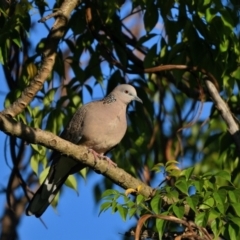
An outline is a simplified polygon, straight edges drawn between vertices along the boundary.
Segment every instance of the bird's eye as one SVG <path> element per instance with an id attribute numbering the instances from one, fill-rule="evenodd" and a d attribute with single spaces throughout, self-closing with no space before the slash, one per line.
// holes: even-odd
<path id="1" fill-rule="evenodd" d="M 129 93 L 128 90 L 125 90 L 125 93 L 128 94 Z"/>

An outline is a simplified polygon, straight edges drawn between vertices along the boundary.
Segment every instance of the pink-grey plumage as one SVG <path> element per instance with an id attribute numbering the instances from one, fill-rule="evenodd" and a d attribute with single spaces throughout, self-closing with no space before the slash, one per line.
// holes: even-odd
<path id="1" fill-rule="evenodd" d="M 127 106 L 130 102 L 135 100 L 141 102 L 141 99 L 137 95 L 135 88 L 132 86 L 127 84 L 123 84 L 117 86 L 109 95 L 101 100 L 88 103 L 89 104 L 84 105 L 77 110 L 61 135 L 61 137 L 75 144 L 81 144 L 94 151 L 98 154 L 103 156 L 107 152 L 119 143 L 122 139 L 126 132 L 127 126 L 126 112 Z M 58 192 L 70 174 L 80 171 L 85 166 L 79 162 L 55 152 L 54 151 L 52 159 L 52 164 L 46 178 L 31 200 L 26 210 L 26 215 L 35 215 L 36 217 L 40 217 L 51 203 Z"/>

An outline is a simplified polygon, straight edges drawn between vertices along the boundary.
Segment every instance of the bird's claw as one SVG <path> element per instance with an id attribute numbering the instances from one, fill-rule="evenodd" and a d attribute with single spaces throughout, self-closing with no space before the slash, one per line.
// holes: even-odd
<path id="1" fill-rule="evenodd" d="M 92 149 L 88 149 L 90 153 L 91 152 L 93 154 L 95 161 L 95 165 L 97 162 L 97 160 L 102 159 L 106 160 L 110 166 L 117 167 L 117 164 L 110 159 L 109 157 L 105 156 L 102 155 L 98 153 Z"/>

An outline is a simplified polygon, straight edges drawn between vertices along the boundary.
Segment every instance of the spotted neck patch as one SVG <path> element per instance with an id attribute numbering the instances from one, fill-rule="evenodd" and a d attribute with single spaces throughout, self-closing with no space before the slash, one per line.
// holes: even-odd
<path id="1" fill-rule="evenodd" d="M 106 97 L 101 100 L 102 102 L 103 100 L 103 104 L 109 104 L 116 101 L 116 100 L 115 96 L 111 93 L 110 94 L 106 96 Z"/>

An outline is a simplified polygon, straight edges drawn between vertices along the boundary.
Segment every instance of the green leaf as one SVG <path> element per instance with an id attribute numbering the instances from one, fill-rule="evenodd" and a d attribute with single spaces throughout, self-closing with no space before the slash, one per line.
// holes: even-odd
<path id="1" fill-rule="evenodd" d="M 175 160 L 169 160 L 171 161 L 167 161 L 166 166 L 167 167 L 171 165 L 175 165 L 180 163 L 179 162 Z"/>
<path id="2" fill-rule="evenodd" d="M 232 223 L 228 224 L 228 230 L 229 236 L 231 240 L 239 240 L 239 234 L 238 236 L 239 232 L 239 227 L 233 223 L 231 224 Z"/>
<path id="3" fill-rule="evenodd" d="M 115 213 L 117 209 L 117 201 L 113 200 L 112 203 L 112 213 Z"/>
<path id="4" fill-rule="evenodd" d="M 171 50 L 168 55 L 168 62 L 172 62 L 174 58 L 175 60 L 176 56 L 177 55 L 181 52 L 185 50 L 186 46 L 186 43 L 185 42 L 181 42 L 179 43 L 178 43 L 172 46 Z"/>
<path id="5" fill-rule="evenodd" d="M 136 215 L 137 209 L 136 207 L 133 207 L 129 209 L 128 212 L 129 218 L 133 218 L 132 217 L 135 213 Z"/>
<path id="6" fill-rule="evenodd" d="M 75 36 L 79 34 L 83 34 L 84 30 L 88 27 L 87 26 L 85 15 L 84 12 L 84 8 L 78 8 L 72 15 L 69 22 L 69 26 L 70 26 Z"/>
<path id="7" fill-rule="evenodd" d="M 206 14 L 205 17 L 206 15 L 206 20 L 207 22 L 211 22 L 213 18 L 214 18 L 217 13 L 216 9 L 211 8 L 207 8 L 206 10 Z"/>
<path id="8" fill-rule="evenodd" d="M 117 208 L 120 214 L 121 218 L 125 221 L 126 221 L 126 217 L 128 212 L 127 208 L 124 207 L 120 205 L 117 205 Z"/>
<path id="9" fill-rule="evenodd" d="M 215 183 L 212 183 L 212 182 L 208 180 L 204 180 L 203 189 L 204 187 L 204 189 L 209 191 L 209 190 L 213 191 L 211 190 L 215 190 L 216 186 L 217 187 Z M 214 177 L 212 177 L 211 179 L 213 182 L 214 178 Z"/>
<path id="10" fill-rule="evenodd" d="M 45 95 L 43 99 L 43 103 L 45 107 L 51 105 L 53 101 L 55 94 L 57 90 L 57 88 L 52 88 L 52 89 L 48 91 L 46 95 Z"/>
<path id="11" fill-rule="evenodd" d="M 166 197 L 170 199 L 174 202 L 178 201 L 179 199 L 179 192 L 176 190 L 173 190 L 169 191 L 166 195 Z"/>
<path id="12" fill-rule="evenodd" d="M 236 80 L 240 80 L 240 68 L 239 66 L 236 70 L 231 73 L 231 75 L 232 77 L 238 79 Z"/>
<path id="13" fill-rule="evenodd" d="M 187 195 L 188 195 L 188 185 L 186 181 L 184 180 L 179 180 L 175 183 L 175 187 L 176 187 L 183 193 Z"/>
<path id="14" fill-rule="evenodd" d="M 186 197 L 186 201 L 190 207 L 195 213 L 197 209 L 196 208 L 199 202 L 199 196 L 195 195 L 188 197 Z"/>
<path id="15" fill-rule="evenodd" d="M 0 48 L 0 64 L 4 65 L 5 61 L 4 60 L 2 49 L 1 45 Z M 6 52 L 6 49 L 5 50 Z"/>
<path id="16" fill-rule="evenodd" d="M 102 193 L 101 198 L 104 198 L 111 195 L 119 195 L 119 192 L 113 189 L 108 189 L 106 190 Z"/>
<path id="17" fill-rule="evenodd" d="M 229 33 L 232 31 L 235 26 L 234 25 L 233 19 L 232 18 L 228 11 L 224 8 L 222 8 L 221 10 L 220 8 L 221 18 L 224 25 L 229 31 Z"/>
<path id="18" fill-rule="evenodd" d="M 158 21 L 159 15 L 158 9 L 156 5 L 152 4 L 152 1 L 149 1 L 147 5 L 147 8 L 144 15 L 144 23 L 146 31 L 149 32 L 154 28 Z"/>
<path id="19" fill-rule="evenodd" d="M 240 203 L 233 203 L 235 204 L 231 204 L 231 205 L 233 208 L 237 216 L 240 217 L 240 210 L 239 212 L 240 207 Z"/>
<path id="20" fill-rule="evenodd" d="M 105 202 L 103 203 L 102 203 L 100 207 L 100 211 L 98 215 L 99 216 L 104 210 L 104 212 L 110 208 L 112 204 L 112 202 Z"/>
<path id="21" fill-rule="evenodd" d="M 239 228 L 240 226 L 240 218 L 239 217 L 235 217 L 231 215 L 228 215 L 229 220 L 236 224 Z"/>
<path id="22" fill-rule="evenodd" d="M 37 153 L 40 155 L 45 156 L 46 154 L 46 148 L 40 145 L 35 144 L 31 144 L 31 148 Z"/>
<path id="23" fill-rule="evenodd" d="M 157 44 L 154 44 L 147 53 L 144 59 L 144 68 L 148 68 L 153 67 L 157 65 L 158 59 L 159 58 L 157 54 Z"/>
<path id="24" fill-rule="evenodd" d="M 199 207 L 199 209 L 205 210 L 206 209 L 212 208 L 215 204 L 214 198 L 212 197 L 210 197 L 206 199 L 203 203 L 203 205 L 202 203 Z"/>
<path id="25" fill-rule="evenodd" d="M 206 212 L 201 212 L 197 214 L 195 219 L 195 223 L 199 226 L 205 227 L 207 224 L 209 213 L 210 212 L 204 211 Z"/>
<path id="26" fill-rule="evenodd" d="M 230 203 L 237 203 L 238 202 L 237 197 L 234 192 L 235 191 L 228 191 L 228 195 Z"/>
<path id="27" fill-rule="evenodd" d="M 194 170 L 194 167 L 192 167 L 182 170 L 181 174 L 179 175 L 181 176 L 185 176 L 186 180 L 189 180 L 190 176 L 191 177 Z"/>
<path id="28" fill-rule="evenodd" d="M 144 143 L 145 138 L 144 134 L 142 135 L 140 135 L 135 141 L 136 146 L 138 147 L 142 147 L 142 146 Z"/>
<path id="29" fill-rule="evenodd" d="M 21 45 L 21 40 L 19 38 L 15 38 L 11 40 L 20 48 L 22 44 Z"/>
<path id="30" fill-rule="evenodd" d="M 88 168 L 84 168 L 82 169 L 81 169 L 79 173 L 81 177 L 85 180 L 86 180 L 87 172 L 88 172 Z"/>
<path id="31" fill-rule="evenodd" d="M 217 176 L 226 180 L 230 182 L 231 180 L 231 176 L 230 172 L 223 170 L 218 171 L 216 174 L 215 172 L 215 176 Z"/>
<path id="32" fill-rule="evenodd" d="M 210 208 L 209 213 L 208 221 L 212 221 L 216 219 L 216 218 L 220 218 L 221 216 L 221 212 L 220 214 L 218 210 L 217 212 L 214 208 Z"/>
<path id="33" fill-rule="evenodd" d="M 138 205 L 142 203 L 145 199 L 143 195 L 141 195 L 141 194 L 137 196 L 136 201 L 137 206 Z"/>
<path id="34" fill-rule="evenodd" d="M 78 193 L 76 194 L 79 194 L 77 188 L 77 183 L 76 179 L 73 175 L 69 175 L 66 181 L 65 180 L 65 185 L 73 189 Z"/>
<path id="35" fill-rule="evenodd" d="M 228 204 L 225 203 L 226 197 L 226 191 L 218 191 L 213 193 L 213 197 L 216 203 L 216 205 L 219 211 L 223 214 L 225 213 L 225 209 L 227 208 Z"/>
<path id="36" fill-rule="evenodd" d="M 195 187 L 197 192 L 202 193 L 202 190 L 204 182 L 202 179 L 198 179 L 200 180 L 194 180 L 192 181 L 192 185 Z"/>
<path id="37" fill-rule="evenodd" d="M 166 225 L 166 221 L 165 221 L 161 219 L 156 219 L 156 227 L 160 238 L 160 240 L 163 235 L 165 231 Z"/>
<path id="38" fill-rule="evenodd" d="M 63 111 L 62 109 L 57 109 L 57 108 L 50 112 L 47 122 L 47 124 L 46 129 L 56 134 L 58 134 L 62 128 L 65 121 L 66 116 Z"/>
<path id="39" fill-rule="evenodd" d="M 41 185 L 42 184 L 49 172 L 50 167 L 48 167 L 44 169 L 41 173 L 39 177 L 39 181 Z"/>
<path id="40" fill-rule="evenodd" d="M 161 212 L 161 203 L 162 201 L 160 196 L 158 195 L 160 194 L 156 194 L 152 200 L 151 199 L 150 205 L 154 213 L 157 214 Z"/>
<path id="41" fill-rule="evenodd" d="M 119 59 L 119 61 L 124 68 L 127 66 L 128 57 L 127 56 L 127 52 L 126 54 L 127 49 L 120 45 L 116 43 L 114 45 L 116 53 Z"/>
<path id="42" fill-rule="evenodd" d="M 219 48 L 221 52 L 226 52 L 229 48 L 229 43 L 230 45 L 229 40 L 230 39 L 225 39 L 221 41 L 219 45 Z M 223 36 L 224 38 L 224 35 Z"/>
<path id="43" fill-rule="evenodd" d="M 174 213 L 179 219 L 183 219 L 182 218 L 184 214 L 184 206 L 178 206 L 175 204 L 173 204 L 172 207 Z"/>
<path id="44" fill-rule="evenodd" d="M 211 230 L 213 231 L 215 239 L 217 239 L 218 236 L 223 233 L 224 228 L 224 224 L 222 220 L 219 218 L 217 218 L 211 222 Z"/>
<path id="45" fill-rule="evenodd" d="M 31 158 L 30 159 L 30 163 L 32 170 L 36 173 L 34 174 L 38 175 L 38 170 L 39 162 L 39 158 L 38 154 L 33 154 Z"/>
<path id="46" fill-rule="evenodd" d="M 160 172 L 161 168 L 165 167 L 164 166 L 164 164 L 163 163 L 159 163 L 155 165 L 151 168 L 151 171 Z"/>

